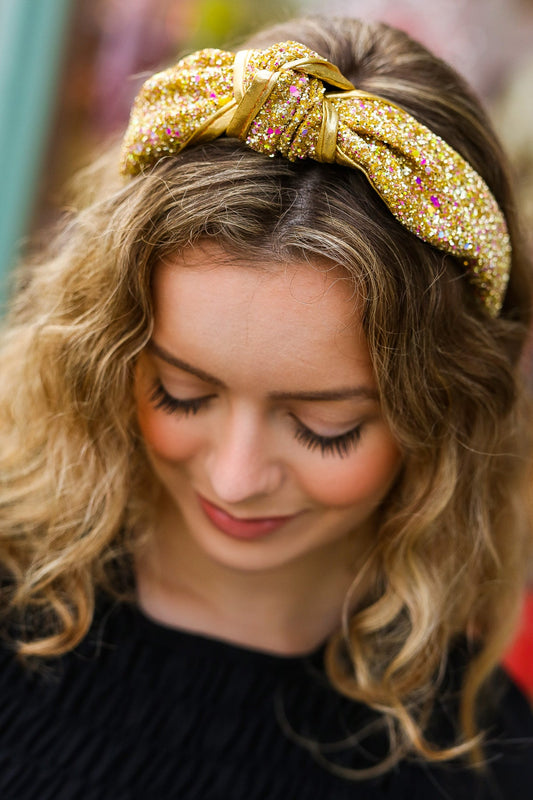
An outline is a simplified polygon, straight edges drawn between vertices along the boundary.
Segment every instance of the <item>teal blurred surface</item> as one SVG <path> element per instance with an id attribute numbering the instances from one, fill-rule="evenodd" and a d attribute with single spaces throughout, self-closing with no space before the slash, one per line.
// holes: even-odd
<path id="1" fill-rule="evenodd" d="M 25 234 L 33 206 L 54 106 L 67 26 L 72 0 L 0 0 L 0 148 L 1 170 L 0 191 L 0 301 L 4 303 L 7 276 L 17 258 L 21 241 Z"/>

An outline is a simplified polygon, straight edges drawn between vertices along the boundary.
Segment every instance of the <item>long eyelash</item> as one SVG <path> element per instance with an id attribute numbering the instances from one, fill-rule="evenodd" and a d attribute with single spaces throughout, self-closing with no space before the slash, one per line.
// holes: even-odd
<path id="1" fill-rule="evenodd" d="M 361 435 L 362 426 L 360 425 L 341 435 L 332 437 L 322 436 L 313 432 L 304 426 L 298 425 L 295 435 L 295 439 L 311 450 L 319 448 L 323 456 L 332 453 L 337 454 L 340 458 L 344 458 L 359 440 Z"/>
<path id="2" fill-rule="evenodd" d="M 190 414 L 194 415 L 211 399 L 209 396 L 187 400 L 183 400 L 174 397 L 167 392 L 159 380 L 155 380 L 149 399 L 156 409 L 160 409 L 170 413 L 179 413 L 186 416 Z"/>

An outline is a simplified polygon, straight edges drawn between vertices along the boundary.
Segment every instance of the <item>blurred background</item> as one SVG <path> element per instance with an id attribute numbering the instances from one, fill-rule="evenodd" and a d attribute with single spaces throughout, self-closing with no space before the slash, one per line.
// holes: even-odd
<path id="1" fill-rule="evenodd" d="M 75 173 L 101 151 L 107 140 L 117 136 L 127 123 L 131 102 L 147 73 L 201 47 L 232 47 L 247 34 L 263 26 L 298 15 L 320 13 L 381 19 L 405 30 L 452 64 L 468 79 L 487 106 L 510 157 L 529 235 L 533 226 L 533 0 L 326 0 L 189 0 L 0 0 L 0 156 L 3 164 L 0 185 L 0 301 L 5 294 L 5 280 L 29 237 L 59 217 L 64 203 L 63 187 Z M 525 607 L 529 619 L 508 658 L 509 666 L 533 697 L 533 596 Z"/>

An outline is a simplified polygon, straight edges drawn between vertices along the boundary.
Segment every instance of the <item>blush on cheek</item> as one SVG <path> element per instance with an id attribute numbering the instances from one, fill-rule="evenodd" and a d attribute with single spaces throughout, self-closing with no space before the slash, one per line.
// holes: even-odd
<path id="1" fill-rule="evenodd" d="M 397 476 L 401 462 L 401 457 L 395 446 L 392 445 L 365 458 L 355 452 L 351 458 L 353 464 L 349 464 L 350 458 L 342 460 L 337 459 L 335 464 L 329 463 L 327 469 L 321 468 L 316 474 L 307 476 L 306 491 L 323 505 L 343 507 L 367 501 L 375 505 L 384 498 Z"/>
<path id="2" fill-rule="evenodd" d="M 140 430 L 147 447 L 158 458 L 168 461 L 180 461 L 188 458 L 195 450 L 198 444 L 198 436 L 187 431 L 187 425 L 180 425 L 178 421 L 163 412 L 144 407 L 140 405 L 138 409 L 138 418 Z"/>

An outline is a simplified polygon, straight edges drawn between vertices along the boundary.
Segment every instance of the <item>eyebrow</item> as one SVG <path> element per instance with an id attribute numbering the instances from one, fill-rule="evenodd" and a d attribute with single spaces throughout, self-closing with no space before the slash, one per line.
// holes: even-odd
<path id="1" fill-rule="evenodd" d="M 268 394 L 272 399 L 283 400 L 295 400 L 324 402 L 331 401 L 339 401 L 354 398 L 360 398 L 378 401 L 379 397 L 377 390 L 367 386 L 356 386 L 352 387 L 344 387 L 328 390 L 304 391 L 289 392 L 285 391 L 275 391 Z M 197 377 L 203 381 L 219 387 L 225 388 L 223 381 L 171 354 L 151 339 L 147 346 L 157 357 L 169 364 Z"/>

